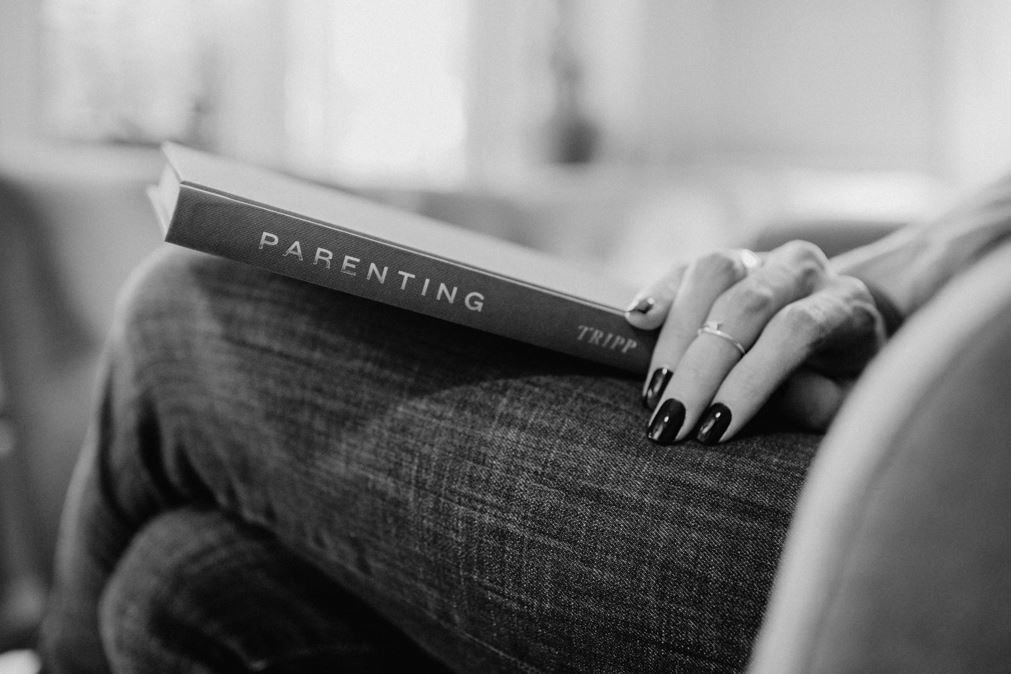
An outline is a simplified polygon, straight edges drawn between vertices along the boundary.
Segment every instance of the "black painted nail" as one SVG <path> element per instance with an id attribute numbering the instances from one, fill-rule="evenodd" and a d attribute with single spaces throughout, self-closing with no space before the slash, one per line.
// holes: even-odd
<path id="1" fill-rule="evenodd" d="M 680 430 L 685 418 L 685 409 L 682 403 L 675 399 L 667 399 L 660 407 L 654 415 L 648 430 L 648 437 L 651 441 L 663 445 L 673 444 Z"/>
<path id="2" fill-rule="evenodd" d="M 642 396 L 642 402 L 645 407 L 650 410 L 654 410 L 662 395 L 664 390 L 672 375 L 672 371 L 665 367 L 655 369 L 652 374 L 649 384 Z"/>
<path id="3" fill-rule="evenodd" d="M 633 302 L 626 310 L 626 314 L 637 313 L 643 314 L 648 313 L 650 309 L 652 309 L 655 304 L 655 300 L 651 297 L 645 297 Z"/>
<path id="4" fill-rule="evenodd" d="M 730 409 L 725 405 L 721 403 L 715 403 L 709 407 L 704 416 L 703 421 L 699 424 L 699 428 L 696 438 L 702 443 L 708 445 L 714 445 L 718 443 L 727 429 L 732 419 L 732 414 Z"/>

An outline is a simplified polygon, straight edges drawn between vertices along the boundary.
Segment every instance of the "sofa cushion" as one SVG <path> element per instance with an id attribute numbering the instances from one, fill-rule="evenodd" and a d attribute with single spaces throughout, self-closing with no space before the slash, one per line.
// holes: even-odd
<path id="1" fill-rule="evenodd" d="M 755 672 L 898 671 L 999 671 L 1011 660 L 1011 376 L 1011 244 L 1006 244 L 953 283 L 905 326 L 862 379 L 824 442 L 802 495 L 752 664 Z"/>

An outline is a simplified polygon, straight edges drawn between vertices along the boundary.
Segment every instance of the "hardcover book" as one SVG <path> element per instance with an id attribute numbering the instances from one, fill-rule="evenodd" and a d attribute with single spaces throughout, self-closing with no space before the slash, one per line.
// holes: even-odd
<path id="1" fill-rule="evenodd" d="M 166 142 L 162 149 L 168 161 L 159 184 L 147 190 L 168 242 L 261 267 L 280 274 L 640 374 L 646 371 L 656 335 L 630 327 L 623 314 L 635 291 L 625 283 L 525 247 L 265 169 Z"/>

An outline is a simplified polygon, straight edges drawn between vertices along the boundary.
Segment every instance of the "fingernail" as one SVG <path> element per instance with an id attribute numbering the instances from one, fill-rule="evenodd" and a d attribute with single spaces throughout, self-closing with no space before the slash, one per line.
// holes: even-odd
<path id="1" fill-rule="evenodd" d="M 655 304 L 655 300 L 651 297 L 646 297 L 635 301 L 628 307 L 626 308 L 625 313 L 628 314 L 636 313 L 643 314 L 648 313 L 650 309 L 652 309 Z"/>
<path id="2" fill-rule="evenodd" d="M 657 444 L 666 445 L 673 444 L 683 423 L 685 416 L 685 409 L 682 403 L 675 399 L 668 399 L 659 408 L 653 418 L 648 430 L 648 438 Z"/>
<path id="3" fill-rule="evenodd" d="M 732 414 L 730 409 L 725 405 L 721 403 L 714 403 L 707 410 L 701 423 L 696 438 L 700 442 L 707 445 L 714 445 L 718 443 L 727 429 L 732 419 Z"/>
<path id="4" fill-rule="evenodd" d="M 665 367 L 655 369 L 652 374 L 650 381 L 645 391 L 642 396 L 642 402 L 645 407 L 650 410 L 654 410 L 662 395 L 664 390 L 672 375 L 672 371 Z"/>

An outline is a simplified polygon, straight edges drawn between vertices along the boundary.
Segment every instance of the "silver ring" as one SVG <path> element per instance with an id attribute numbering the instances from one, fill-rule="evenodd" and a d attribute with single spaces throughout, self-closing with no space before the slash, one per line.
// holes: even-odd
<path id="1" fill-rule="evenodd" d="M 751 250 L 743 248 L 738 250 L 741 262 L 748 273 L 762 265 L 762 260 L 760 256 Z"/>
<path id="2" fill-rule="evenodd" d="M 741 342 L 726 332 L 720 329 L 721 322 L 715 321 L 706 321 L 702 327 L 697 331 L 697 335 L 708 334 L 721 338 L 729 343 L 740 353 L 742 357 L 746 354 L 747 350 Z"/>

